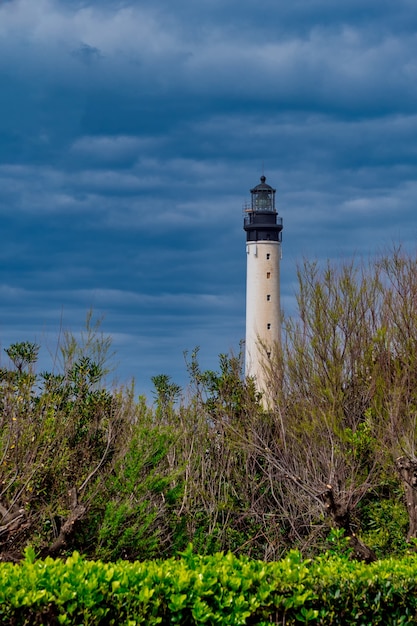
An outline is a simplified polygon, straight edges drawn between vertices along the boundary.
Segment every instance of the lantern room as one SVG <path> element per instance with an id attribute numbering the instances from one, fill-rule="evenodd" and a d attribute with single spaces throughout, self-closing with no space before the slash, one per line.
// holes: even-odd
<path id="1" fill-rule="evenodd" d="M 251 205 L 244 212 L 244 229 L 247 234 L 247 241 L 281 241 L 281 232 L 283 228 L 282 218 L 278 217 L 278 214 L 275 208 L 275 196 L 276 190 L 266 183 L 266 176 L 261 176 L 259 184 L 250 190 L 251 194 Z"/>

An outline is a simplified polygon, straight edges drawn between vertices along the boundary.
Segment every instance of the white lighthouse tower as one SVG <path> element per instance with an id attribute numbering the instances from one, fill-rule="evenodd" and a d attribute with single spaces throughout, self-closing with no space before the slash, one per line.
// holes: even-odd
<path id="1" fill-rule="evenodd" d="M 281 340 L 280 274 L 281 247 L 283 223 L 275 208 L 275 196 L 276 190 L 266 183 L 266 176 L 261 176 L 260 183 L 251 190 L 251 205 L 245 209 L 244 226 L 246 233 L 247 268 L 246 307 L 245 375 L 254 378 L 257 389 L 268 396 L 268 361 L 273 358 L 279 348 Z"/>

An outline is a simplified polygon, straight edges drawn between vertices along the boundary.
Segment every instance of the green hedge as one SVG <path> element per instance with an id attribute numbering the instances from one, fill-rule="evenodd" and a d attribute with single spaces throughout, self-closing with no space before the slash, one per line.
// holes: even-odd
<path id="1" fill-rule="evenodd" d="M 35 562 L 33 551 L 28 549 L 25 562 L 17 565 L 5 563 L 0 565 L 0 624 L 23 624 L 109 624 L 132 626 L 139 624 L 220 624 L 224 625 L 263 624 L 364 624 L 404 625 L 416 623 L 417 597 L 417 556 L 410 556 L 400 560 L 386 560 L 367 565 L 351 561 L 345 557 L 326 555 L 313 560 L 303 560 L 298 552 L 291 552 L 282 562 L 266 563 L 228 554 L 203 557 L 193 554 L 190 548 L 181 558 L 162 561 L 102 563 L 83 560 L 76 552 L 65 561 L 48 559 Z"/>

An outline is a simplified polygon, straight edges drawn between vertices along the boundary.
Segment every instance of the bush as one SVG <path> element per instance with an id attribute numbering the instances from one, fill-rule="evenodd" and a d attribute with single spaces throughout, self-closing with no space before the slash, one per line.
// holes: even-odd
<path id="1" fill-rule="evenodd" d="M 223 624 L 227 625 L 260 624 L 317 624 L 336 625 L 365 624 L 410 625 L 414 623 L 417 607 L 417 557 L 383 561 L 367 565 L 350 561 L 346 558 L 326 555 L 315 560 L 303 560 L 298 552 L 292 551 L 282 561 L 270 563 L 219 553 L 209 557 L 198 556 L 189 549 L 180 558 L 162 561 L 102 563 L 85 561 L 76 552 L 65 561 L 48 559 L 34 562 L 34 552 L 28 549 L 24 563 L 18 565 L 0 564 L 0 616 L 3 624 L 113 624 L 131 626 L 139 624 Z"/>

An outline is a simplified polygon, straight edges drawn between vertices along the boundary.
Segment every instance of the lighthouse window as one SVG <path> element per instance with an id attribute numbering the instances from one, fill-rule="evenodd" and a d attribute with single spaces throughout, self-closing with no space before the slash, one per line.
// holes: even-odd
<path id="1" fill-rule="evenodd" d="M 270 258 L 270 253 L 267 253 L 266 255 L 266 259 L 269 260 Z"/>
<path id="2" fill-rule="evenodd" d="M 271 329 L 271 324 L 269 323 L 268 322 L 267 327 L 268 330 Z"/>
<path id="3" fill-rule="evenodd" d="M 267 301 L 270 301 L 271 300 L 271 296 L 269 293 L 267 296 Z"/>
<path id="4" fill-rule="evenodd" d="M 271 272 L 267 272 L 266 276 L 268 280 L 271 276 Z"/>

